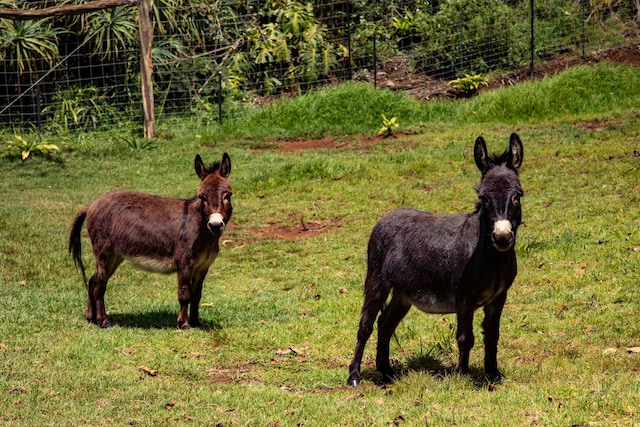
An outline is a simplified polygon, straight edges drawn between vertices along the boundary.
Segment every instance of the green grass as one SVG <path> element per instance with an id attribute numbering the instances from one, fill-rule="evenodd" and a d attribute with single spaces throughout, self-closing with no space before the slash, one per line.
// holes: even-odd
<path id="1" fill-rule="evenodd" d="M 245 121 L 214 129 L 194 122 L 162 123 L 156 146 L 135 149 L 113 134 L 49 135 L 44 138 L 65 148 L 57 161 L 37 156 L 23 163 L 13 158 L 0 158 L 0 374 L 0 424 L 20 426 L 49 425 L 249 425 L 253 426 L 338 425 L 467 425 L 500 426 L 635 425 L 640 414 L 640 356 L 625 349 L 640 345 L 640 290 L 640 159 L 632 153 L 640 150 L 639 70 L 602 64 L 569 71 L 558 76 L 484 94 L 472 100 L 421 105 L 399 94 L 348 84 L 252 112 Z M 406 205 L 443 213 L 471 210 L 476 200 L 473 188 L 479 177 L 472 158 L 473 140 L 482 133 L 491 151 L 503 151 L 513 130 L 521 135 L 525 151 L 522 171 L 524 222 L 518 237 L 519 274 L 509 295 L 502 322 L 499 361 L 506 380 L 494 389 L 482 379 L 481 313 L 476 316 L 476 346 L 471 355 L 471 376 L 441 375 L 457 359 L 453 316 L 425 315 L 413 309 L 399 327 L 391 351 L 392 363 L 404 376 L 384 390 L 374 385 L 375 335 L 364 352 L 364 383 L 356 389 L 345 387 L 358 322 L 368 234 L 375 223 L 387 210 Z M 66 250 L 70 222 L 76 210 L 108 189 L 126 188 L 179 197 L 192 197 L 197 185 L 192 159 L 199 151 L 207 162 L 228 151 L 233 161 L 234 216 L 221 254 L 206 279 L 201 312 L 204 328 L 179 332 L 176 277 L 143 273 L 124 263 L 110 282 L 105 301 L 113 328 L 104 331 L 84 321 L 85 290 Z M 311 137 L 330 135 L 342 141 L 339 148 L 282 153 L 268 146 L 274 139 Z M 397 117 L 407 134 L 366 144 L 355 135 L 376 133 L 381 113 Z M 266 229 L 298 227 L 301 222 L 325 229 L 308 237 L 282 239 L 265 236 Z M 89 241 L 84 239 L 84 264 L 92 266 Z"/>

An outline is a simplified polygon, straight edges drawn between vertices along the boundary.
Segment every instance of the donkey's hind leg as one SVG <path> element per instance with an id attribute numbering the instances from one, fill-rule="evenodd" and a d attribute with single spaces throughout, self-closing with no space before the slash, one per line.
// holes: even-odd
<path id="1" fill-rule="evenodd" d="M 349 366 L 349 371 L 348 384 L 352 386 L 357 386 L 360 382 L 361 378 L 360 373 L 363 354 L 366 343 L 372 333 L 375 320 L 378 314 L 382 309 L 390 292 L 389 288 L 382 284 L 377 273 L 368 271 L 364 286 L 364 301 L 362 306 L 356 345 L 353 359 Z"/>
<path id="2" fill-rule="evenodd" d="M 96 258 L 96 267 L 95 272 L 88 282 L 88 299 L 86 313 L 87 321 L 98 324 L 101 328 L 109 328 L 111 325 L 107 318 L 104 300 L 104 296 L 106 291 L 107 283 L 110 278 L 122 261 L 114 256 L 98 255 Z"/>
<path id="3" fill-rule="evenodd" d="M 390 382 L 394 380 L 395 376 L 394 372 L 390 365 L 389 354 L 390 341 L 397 327 L 401 321 L 406 315 L 411 307 L 411 303 L 407 302 L 403 296 L 395 290 L 388 305 L 384 309 L 378 319 L 378 337 L 376 359 L 376 369 L 383 374 L 383 381 Z"/>

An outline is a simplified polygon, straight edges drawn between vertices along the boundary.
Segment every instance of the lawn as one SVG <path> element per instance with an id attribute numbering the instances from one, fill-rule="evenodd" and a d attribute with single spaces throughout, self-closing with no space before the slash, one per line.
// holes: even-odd
<path id="1" fill-rule="evenodd" d="M 191 425 L 310 426 L 467 425 L 500 426 L 635 425 L 640 416 L 640 154 L 640 70 L 601 64 L 515 87 L 485 93 L 471 100 L 438 102 L 421 105 L 401 95 L 360 85 L 332 88 L 255 111 L 220 128 L 203 119 L 159 121 L 159 139 L 152 144 L 133 144 L 123 131 L 43 136 L 64 149 L 52 159 L 36 155 L 24 162 L 12 157 L 0 158 L 0 424 L 14 426 Z M 366 263 L 366 243 L 372 227 L 385 212 L 404 205 L 445 214 L 473 210 L 477 198 L 473 188 L 479 179 L 472 152 L 474 138 L 483 134 L 490 151 L 503 152 L 514 130 L 525 144 L 520 178 L 524 188 L 523 219 L 516 246 L 520 268 L 502 316 L 498 361 L 505 378 L 501 384 L 488 383 L 482 372 L 481 312 L 476 314 L 476 345 L 471 356 L 471 375 L 461 376 L 450 372 L 457 358 L 454 315 L 426 315 L 413 308 L 398 328 L 391 349 L 392 364 L 401 375 L 397 382 L 381 388 L 375 368 L 375 331 L 364 353 L 362 384 L 356 388 L 346 386 L 347 368 L 354 349 Z M 113 328 L 103 330 L 85 321 L 86 291 L 67 251 L 69 227 L 76 210 L 111 189 L 129 189 L 188 199 L 199 186 L 192 164 L 196 152 L 209 162 L 220 159 L 223 151 L 231 155 L 234 211 L 220 254 L 205 280 L 201 311 L 202 328 L 179 331 L 176 277 L 141 272 L 124 263 L 109 282 L 105 303 Z M 380 115 L 397 116 L 400 127 L 391 138 L 371 138 L 381 123 Z M 326 148 L 305 148 L 302 139 L 322 137 L 333 142 Z M 94 264 L 85 230 L 82 255 L 89 272 Z M 296 139 L 298 149 L 282 151 L 280 139 Z M 307 109 L 321 115 L 315 123 Z"/>

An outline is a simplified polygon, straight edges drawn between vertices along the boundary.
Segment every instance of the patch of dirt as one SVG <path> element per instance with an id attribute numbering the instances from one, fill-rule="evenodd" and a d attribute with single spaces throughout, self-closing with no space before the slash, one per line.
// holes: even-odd
<path id="1" fill-rule="evenodd" d="M 274 224 L 261 227 L 242 227 L 234 225 L 233 222 L 229 224 L 229 229 L 238 234 L 243 234 L 240 240 L 244 243 L 262 241 L 268 239 L 281 240 L 312 237 L 327 232 L 336 228 L 340 227 L 341 217 L 337 217 L 322 221 L 309 221 L 302 219 L 291 218 L 292 225 L 283 226 Z M 235 239 L 223 240 L 223 245 L 234 242 Z"/>
<path id="2" fill-rule="evenodd" d="M 407 58 L 396 58 L 381 64 L 377 81 L 379 87 L 405 91 L 415 98 L 423 101 L 445 97 L 452 98 L 461 96 L 455 90 L 447 86 L 447 80 L 431 78 L 423 74 L 409 72 L 408 62 Z M 534 66 L 533 73 L 534 79 L 557 74 L 569 68 L 581 65 L 594 64 L 606 60 L 616 63 L 626 64 L 634 66 L 640 66 L 640 45 L 635 44 L 594 51 L 582 58 L 562 57 L 553 58 L 541 65 Z M 490 79 L 489 87 L 481 90 L 489 90 L 522 82 L 532 78 L 530 66 L 527 66 Z M 367 76 L 368 81 L 374 82 L 371 76 Z"/>
<path id="3" fill-rule="evenodd" d="M 279 141 L 277 143 L 279 148 L 278 150 L 282 152 L 288 152 L 302 150 L 314 149 L 318 149 L 335 148 L 337 144 L 333 138 L 327 137 L 327 138 L 308 140 Z"/>

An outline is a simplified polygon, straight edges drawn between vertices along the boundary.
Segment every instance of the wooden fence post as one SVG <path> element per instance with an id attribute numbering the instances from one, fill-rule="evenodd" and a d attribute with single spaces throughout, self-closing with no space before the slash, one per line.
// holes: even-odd
<path id="1" fill-rule="evenodd" d="M 140 65 L 141 71 L 141 86 L 143 102 L 144 120 L 144 139 L 152 139 L 156 137 L 155 128 L 154 106 L 152 72 L 152 59 L 151 55 L 153 35 L 153 31 L 150 16 L 150 0 L 139 0 L 138 7 L 139 30 L 140 38 L 140 55 L 141 61 Z"/>

